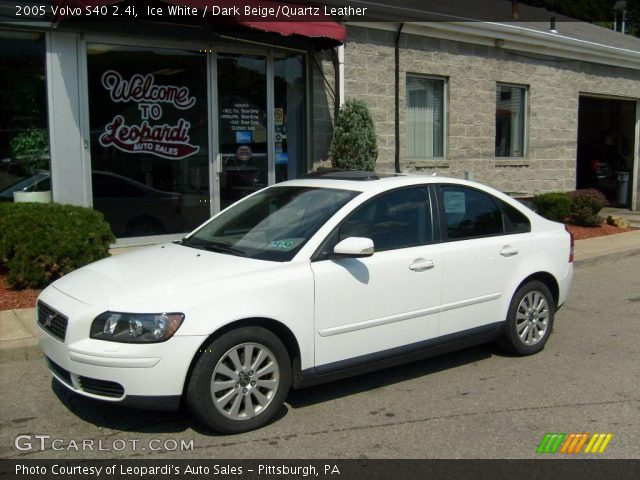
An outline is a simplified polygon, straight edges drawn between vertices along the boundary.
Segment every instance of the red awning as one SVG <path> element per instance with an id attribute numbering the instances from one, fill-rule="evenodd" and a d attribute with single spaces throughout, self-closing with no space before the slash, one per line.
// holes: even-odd
<path id="1" fill-rule="evenodd" d="M 276 33 L 284 36 L 297 35 L 304 36 L 310 38 L 325 38 L 334 40 L 338 43 L 343 43 L 346 37 L 346 31 L 344 26 L 334 22 L 299 22 L 295 21 L 281 22 L 246 21 L 240 20 L 240 23 L 250 28 L 267 32 Z"/>
<path id="2" fill-rule="evenodd" d="M 204 18 L 214 21 L 218 20 L 231 21 L 247 28 L 268 33 L 274 33 L 287 37 L 296 35 L 309 38 L 325 39 L 336 44 L 342 44 L 346 37 L 346 30 L 344 26 L 336 22 L 319 8 L 311 7 L 292 3 L 267 0 L 219 0 L 215 2 L 208 0 L 161 0 L 172 5 L 196 8 L 200 12 L 204 13 Z M 63 6 L 78 7 L 108 5 L 118 3 L 123 0 L 54 0 L 54 5 Z M 221 9 L 219 15 L 214 15 L 213 7 Z M 58 14 L 54 21 L 59 21 L 66 18 Z"/>

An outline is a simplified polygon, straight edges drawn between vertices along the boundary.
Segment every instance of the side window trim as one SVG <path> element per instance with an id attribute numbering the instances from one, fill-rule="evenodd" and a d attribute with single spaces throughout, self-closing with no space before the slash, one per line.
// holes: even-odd
<path id="1" fill-rule="evenodd" d="M 345 216 L 330 232 L 321 243 L 311 257 L 310 261 L 313 262 L 327 260 L 330 258 L 321 254 L 333 235 L 349 218 L 363 208 L 367 207 L 371 202 L 375 201 L 381 197 L 386 195 L 404 190 L 418 188 L 425 190 L 429 203 L 429 217 L 427 221 L 431 220 L 432 230 L 431 241 L 420 246 L 430 245 L 436 243 L 436 229 L 439 236 L 439 228 L 436 228 L 436 223 L 437 213 L 435 212 L 431 190 L 429 184 L 418 184 L 414 185 L 405 186 L 382 192 L 370 198 L 359 205 Z M 415 247 L 404 247 L 396 250 Z"/>

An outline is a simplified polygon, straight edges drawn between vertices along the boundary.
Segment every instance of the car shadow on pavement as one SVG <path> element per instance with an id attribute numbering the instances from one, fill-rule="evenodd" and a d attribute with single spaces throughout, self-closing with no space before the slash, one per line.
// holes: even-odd
<path id="1" fill-rule="evenodd" d="M 177 433 L 195 427 L 196 420 L 191 417 L 186 409 L 168 412 L 136 409 L 93 399 L 79 395 L 70 391 L 52 378 L 52 390 L 61 402 L 75 415 L 83 420 L 99 427 L 117 430 L 154 433 Z"/>
<path id="2" fill-rule="evenodd" d="M 403 382 L 409 380 L 483 360 L 495 355 L 504 355 L 494 344 L 486 344 L 475 347 L 402 365 L 317 386 L 291 391 L 286 402 L 293 408 L 301 408 L 318 403 L 352 395 Z"/>
<path id="3" fill-rule="evenodd" d="M 276 422 L 288 414 L 288 406 L 295 409 L 368 391 L 484 360 L 495 355 L 505 355 L 495 344 L 487 344 L 460 351 L 370 373 L 300 390 L 292 390 L 284 406 L 270 423 Z M 100 428 L 129 432 L 146 433 L 175 433 L 191 430 L 206 436 L 219 435 L 207 429 L 192 416 L 183 404 L 179 410 L 167 412 L 136 409 L 93 399 L 79 395 L 70 391 L 52 378 L 52 390 L 61 402 L 77 417 Z"/>
<path id="4" fill-rule="evenodd" d="M 148 433 L 177 433 L 192 430 L 202 435 L 211 436 L 221 435 L 208 429 L 195 419 L 183 404 L 177 411 L 159 411 L 138 409 L 127 407 L 82 396 L 70 391 L 56 380 L 52 379 L 52 391 L 67 408 L 72 413 L 79 418 L 98 427 L 125 432 Z M 289 408 L 285 404 L 270 423 L 276 422 L 287 414 Z"/>

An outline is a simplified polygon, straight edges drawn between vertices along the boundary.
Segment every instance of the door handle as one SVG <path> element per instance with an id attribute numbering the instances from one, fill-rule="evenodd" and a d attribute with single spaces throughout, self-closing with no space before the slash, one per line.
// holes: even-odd
<path id="1" fill-rule="evenodd" d="M 518 249 L 509 245 L 504 245 L 500 251 L 500 255 L 504 256 L 505 257 L 509 257 L 514 256 L 518 254 Z"/>
<path id="2" fill-rule="evenodd" d="M 433 261 L 434 260 L 417 259 L 409 266 L 410 270 L 420 272 L 418 271 L 423 271 L 428 270 L 434 268 L 435 265 Z"/>

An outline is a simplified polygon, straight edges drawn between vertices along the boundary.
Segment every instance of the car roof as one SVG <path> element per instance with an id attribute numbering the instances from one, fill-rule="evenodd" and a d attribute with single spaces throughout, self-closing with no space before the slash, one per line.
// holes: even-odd
<path id="1" fill-rule="evenodd" d="M 275 186 L 301 186 L 342 189 L 354 191 L 375 193 L 411 185 L 434 183 L 449 183 L 469 186 L 496 193 L 501 193 L 488 186 L 474 182 L 460 179 L 441 176 L 418 174 L 395 174 L 371 172 L 345 171 L 332 171 L 328 173 L 320 171 L 297 179 L 279 183 Z"/>

